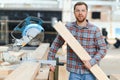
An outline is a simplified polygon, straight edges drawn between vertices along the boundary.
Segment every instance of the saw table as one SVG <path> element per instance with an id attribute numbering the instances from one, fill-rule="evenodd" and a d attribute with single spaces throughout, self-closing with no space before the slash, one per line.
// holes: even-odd
<path id="1" fill-rule="evenodd" d="M 41 44 L 40 45 L 40 46 L 34 50 L 22 50 L 18 52 L 11 52 L 10 51 L 10 55 L 11 53 L 17 56 L 18 58 L 18 56 L 22 58 L 23 58 L 24 61 L 18 64 L 9 64 L 9 66 L 6 62 L 0 63 L 3 65 L 0 65 L 0 80 L 49 80 L 47 79 L 52 80 L 54 79 L 54 75 L 52 71 L 51 73 L 49 70 L 49 66 L 45 65 L 41 67 L 40 63 L 33 60 L 36 60 L 34 59 L 39 60 L 45 60 L 47 59 L 47 55 L 49 50 L 49 45 L 51 44 L 47 43 L 43 43 Z M 22 55 L 16 55 L 18 53 L 20 53 L 18 54 L 22 53 Z M 7 50 L 7 47 L 3 47 L 4 48 L 4 52 L 6 48 Z M 2 46 L 0 47 L 2 48 Z M 2 53 L 2 50 L 1 51 Z"/>

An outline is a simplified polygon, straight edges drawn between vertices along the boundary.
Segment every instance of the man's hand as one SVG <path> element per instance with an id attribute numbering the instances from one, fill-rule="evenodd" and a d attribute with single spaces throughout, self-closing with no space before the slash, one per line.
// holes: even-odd
<path id="1" fill-rule="evenodd" d="M 83 60 L 83 62 L 86 68 L 89 69 L 92 67 L 89 61 L 90 60 Z"/>
<path id="2" fill-rule="evenodd" d="M 50 65 L 50 69 L 53 73 L 55 70 L 55 66 Z"/>

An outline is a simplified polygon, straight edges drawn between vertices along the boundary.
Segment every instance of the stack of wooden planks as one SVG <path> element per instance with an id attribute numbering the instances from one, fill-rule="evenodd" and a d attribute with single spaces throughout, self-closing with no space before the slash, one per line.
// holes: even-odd
<path id="1" fill-rule="evenodd" d="M 39 63 L 31 62 L 25 62 L 23 63 L 16 69 L 10 74 L 4 79 L 6 80 L 34 80 L 34 79 L 40 68 L 40 67 Z"/>
<path id="2" fill-rule="evenodd" d="M 2 60 L 3 56 L 3 53 L 7 51 L 8 47 L 9 46 L 0 46 L 0 61 L 1 59 L 0 68 L 0 80 L 2 80 L 6 77 L 14 70 L 16 65 L 14 65 L 8 62 Z M 16 59 L 22 57 L 22 55 L 26 54 L 24 52 L 24 51 L 15 52 L 13 51 L 8 51 L 8 52 L 10 56 L 14 56 Z M 13 68 L 14 68 L 14 69 L 13 70 Z"/>
<path id="3" fill-rule="evenodd" d="M 7 71 L 4 72 L 4 71 L 2 68 L 3 72 L 4 73 L 0 74 L 1 79 L 0 77 L 0 80 L 49 80 L 47 79 L 51 78 L 51 80 L 53 80 L 53 77 L 49 76 L 52 74 L 48 74 L 52 72 L 49 71 L 49 67 L 47 66 L 43 68 L 40 68 L 40 63 L 38 62 L 30 61 L 27 61 L 23 62 L 15 69 L 11 72 Z M 51 44 L 47 43 L 41 43 L 39 47 L 31 53 L 34 53 L 32 54 L 32 58 L 39 60 L 43 59 L 47 59 L 47 55 L 49 50 L 49 45 Z M 10 52 L 13 54 L 15 53 Z M 25 52 L 27 52 L 26 50 Z M 4 67 L 3 65 L 2 67 Z M 29 51 L 28 52 L 29 54 Z"/>

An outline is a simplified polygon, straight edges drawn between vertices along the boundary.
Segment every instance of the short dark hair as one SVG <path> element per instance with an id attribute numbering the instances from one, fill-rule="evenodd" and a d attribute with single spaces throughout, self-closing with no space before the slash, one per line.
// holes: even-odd
<path id="1" fill-rule="evenodd" d="M 77 2 L 74 6 L 74 11 L 77 5 L 85 5 L 86 6 L 86 10 L 88 10 L 88 5 L 84 2 Z"/>

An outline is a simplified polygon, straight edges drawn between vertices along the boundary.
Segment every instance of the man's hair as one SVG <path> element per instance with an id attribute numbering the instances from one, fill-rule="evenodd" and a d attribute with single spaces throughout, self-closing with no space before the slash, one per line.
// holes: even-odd
<path id="1" fill-rule="evenodd" d="M 88 10 L 88 5 L 84 2 L 77 2 L 74 6 L 74 11 L 77 5 L 85 5 L 86 6 L 86 10 Z"/>

